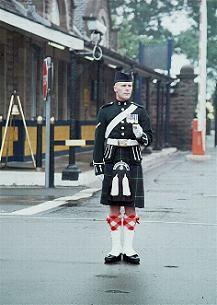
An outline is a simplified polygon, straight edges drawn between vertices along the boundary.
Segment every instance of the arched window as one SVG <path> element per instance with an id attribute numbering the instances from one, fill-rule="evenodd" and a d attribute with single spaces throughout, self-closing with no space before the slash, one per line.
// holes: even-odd
<path id="1" fill-rule="evenodd" d="M 52 0 L 51 3 L 50 7 L 50 11 L 49 18 L 51 22 L 57 25 L 60 25 L 60 15 L 58 1 L 56 0 Z"/>

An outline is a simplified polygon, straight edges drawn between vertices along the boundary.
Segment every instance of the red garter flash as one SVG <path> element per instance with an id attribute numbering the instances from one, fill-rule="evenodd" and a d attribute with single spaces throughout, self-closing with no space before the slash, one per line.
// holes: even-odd
<path id="1" fill-rule="evenodd" d="M 114 231 L 118 229 L 122 224 L 121 215 L 108 215 L 106 219 L 106 220 L 110 227 L 112 231 Z"/>

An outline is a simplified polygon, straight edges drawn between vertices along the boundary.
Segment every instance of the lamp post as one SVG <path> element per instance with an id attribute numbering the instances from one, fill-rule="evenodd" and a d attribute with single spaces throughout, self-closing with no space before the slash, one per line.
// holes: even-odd
<path id="1" fill-rule="evenodd" d="M 75 53 L 75 51 L 71 50 L 70 53 L 71 70 L 70 89 L 70 139 L 78 139 L 80 133 L 79 130 L 79 123 L 77 119 L 76 109 L 77 111 L 76 103 L 78 103 L 77 96 L 77 86 L 78 88 L 77 80 L 78 76 L 77 71 L 78 65 L 77 63 L 78 55 L 88 56 L 92 55 L 89 52 Z M 102 37 L 106 31 L 106 27 L 95 17 L 86 17 L 82 18 L 87 22 L 87 27 L 91 34 L 91 40 L 94 46 L 93 49 L 92 56 L 94 60 L 98 61 L 97 66 L 97 107 L 99 107 L 100 93 L 99 80 L 100 82 L 100 61 L 102 57 L 102 50 L 99 45 Z M 81 171 L 75 163 L 75 147 L 69 147 L 69 163 L 67 167 L 63 170 L 62 175 L 62 180 L 78 180 L 79 174 Z"/>
<path id="2" fill-rule="evenodd" d="M 97 88 L 96 93 L 96 111 L 98 114 L 98 112 L 100 105 L 100 77 L 101 65 L 101 61 L 98 61 L 97 64 L 97 86 L 96 90 Z"/>
<path id="3" fill-rule="evenodd" d="M 205 152 L 205 139 L 206 117 L 206 69 L 207 47 L 207 9 L 206 0 L 200 0 L 200 21 L 199 34 L 200 32 L 199 39 L 199 70 L 198 91 L 198 131 L 201 131 L 202 137 L 202 143 L 204 154 Z"/>
<path id="4" fill-rule="evenodd" d="M 94 60 L 97 61 L 97 89 L 96 108 L 96 112 L 98 112 L 100 104 L 100 74 L 102 58 L 102 50 L 99 44 L 100 44 L 101 41 L 103 36 L 106 32 L 107 30 L 106 26 L 102 23 L 95 17 L 84 17 L 84 20 L 86 20 L 88 29 L 90 31 L 91 35 L 91 41 L 94 46 L 92 55 Z"/>
<path id="5" fill-rule="evenodd" d="M 78 123 L 76 119 L 76 108 L 77 98 L 76 100 L 77 94 L 77 80 L 78 76 L 77 71 L 78 67 L 77 62 L 77 56 L 75 52 L 70 50 L 71 75 L 70 84 L 70 128 L 69 135 L 70 139 L 77 139 L 78 137 Z M 81 172 L 79 168 L 75 163 L 75 147 L 70 146 L 69 149 L 69 163 L 67 167 L 62 171 L 62 180 L 78 180 L 79 173 Z"/>

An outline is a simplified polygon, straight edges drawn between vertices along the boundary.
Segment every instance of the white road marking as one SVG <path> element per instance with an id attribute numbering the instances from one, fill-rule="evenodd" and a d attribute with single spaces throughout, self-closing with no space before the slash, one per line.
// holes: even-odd
<path id="1" fill-rule="evenodd" d="M 217 194 L 203 194 L 204 197 L 217 197 Z"/>
<path id="2" fill-rule="evenodd" d="M 191 225 L 207 226 L 217 226 L 217 223 L 201 223 L 197 222 L 199 223 L 195 222 L 171 222 L 155 221 L 141 221 L 141 223 L 155 223 L 170 224 L 176 224 Z"/>
<path id="3" fill-rule="evenodd" d="M 17 215 L 28 216 L 33 215 L 50 210 L 51 209 L 59 207 L 62 205 L 66 204 L 67 201 L 76 201 L 82 199 L 88 198 L 92 196 L 92 195 L 100 189 L 96 188 L 92 188 L 90 189 L 86 189 L 81 191 L 77 193 L 72 196 L 61 197 L 56 199 L 39 204 L 32 207 L 30 207 L 19 210 L 9 213 L 0 213 L 1 217 L 3 215 Z"/>

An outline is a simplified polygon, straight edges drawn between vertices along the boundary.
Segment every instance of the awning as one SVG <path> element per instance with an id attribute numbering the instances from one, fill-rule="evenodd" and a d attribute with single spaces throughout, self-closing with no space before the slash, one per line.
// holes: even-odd
<path id="1" fill-rule="evenodd" d="M 81 39 L 77 38 L 65 33 L 48 27 L 39 23 L 32 21 L 29 19 L 15 14 L 2 9 L 0 9 L 0 21 L 19 29 L 23 30 L 30 33 L 61 45 L 76 50 L 83 50 L 84 48 L 84 41 Z"/>
<path id="2" fill-rule="evenodd" d="M 174 81 L 174 78 L 158 72 L 150 68 L 140 64 L 133 60 L 127 57 L 123 56 L 116 52 L 110 49 L 101 46 L 103 55 L 104 63 L 104 64 L 109 66 L 109 64 L 114 65 L 114 69 L 119 66 L 125 69 L 133 70 L 138 73 L 142 76 L 149 78 L 161 80 L 165 82 L 170 82 Z M 90 54 L 87 54 L 91 57 L 90 52 L 92 52 L 92 47 L 90 43 L 89 42 L 85 42 L 85 50 Z M 85 52 L 84 55 L 85 57 Z"/>

